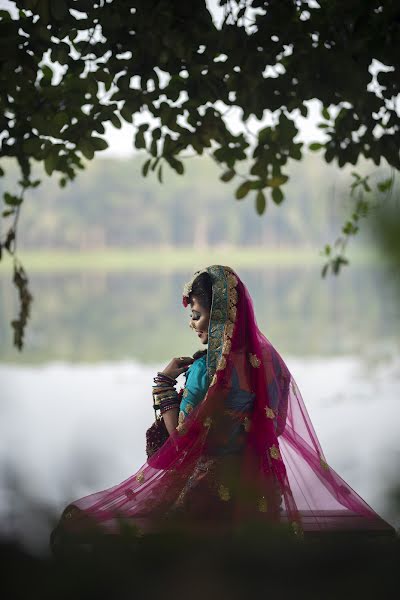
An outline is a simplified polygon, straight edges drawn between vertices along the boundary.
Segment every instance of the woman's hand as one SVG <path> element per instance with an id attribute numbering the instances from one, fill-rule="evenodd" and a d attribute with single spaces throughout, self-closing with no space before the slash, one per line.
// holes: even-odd
<path id="1" fill-rule="evenodd" d="M 180 357 L 178 358 L 173 358 L 170 362 L 165 368 L 162 372 L 166 375 L 174 379 L 175 379 L 182 373 L 186 372 L 189 367 L 195 360 L 191 357 Z"/>

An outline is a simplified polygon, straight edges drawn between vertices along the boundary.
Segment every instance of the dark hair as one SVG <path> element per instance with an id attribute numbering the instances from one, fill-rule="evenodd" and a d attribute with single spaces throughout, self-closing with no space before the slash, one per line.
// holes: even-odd
<path id="1" fill-rule="evenodd" d="M 203 272 L 197 276 L 193 282 L 191 291 L 189 295 L 189 302 L 192 302 L 193 296 L 195 296 L 203 308 L 207 310 L 211 311 L 212 299 L 212 281 L 210 276 L 208 272 Z"/>
<path id="2" fill-rule="evenodd" d="M 194 295 L 202 307 L 210 311 L 211 311 L 212 299 L 212 283 L 210 275 L 205 271 L 197 276 L 193 282 L 191 291 L 189 295 L 189 302 L 191 302 Z M 207 354 L 207 350 L 199 350 L 192 355 L 195 360 L 206 354 Z"/>

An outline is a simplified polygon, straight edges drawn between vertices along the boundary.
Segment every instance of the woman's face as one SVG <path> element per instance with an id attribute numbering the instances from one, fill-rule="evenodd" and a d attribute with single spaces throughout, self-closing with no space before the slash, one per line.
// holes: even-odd
<path id="1" fill-rule="evenodd" d="M 206 309 L 200 304 L 195 296 L 193 296 L 191 303 L 190 324 L 193 330 L 203 344 L 208 344 L 208 329 L 210 317 L 210 311 Z"/>

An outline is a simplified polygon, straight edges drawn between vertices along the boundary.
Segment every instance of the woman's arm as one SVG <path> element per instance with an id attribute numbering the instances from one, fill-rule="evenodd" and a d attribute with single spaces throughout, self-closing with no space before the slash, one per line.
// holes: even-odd
<path id="1" fill-rule="evenodd" d="M 167 430 L 170 436 L 175 429 L 176 429 L 178 422 L 178 407 L 175 407 L 170 409 L 164 413 L 163 414 L 162 416 Z"/>
<path id="2" fill-rule="evenodd" d="M 191 357 L 174 357 L 164 370 L 158 373 L 154 380 L 155 384 L 153 387 L 153 403 L 155 409 L 159 408 L 169 435 L 174 431 L 178 423 L 178 416 L 179 402 L 178 395 L 175 389 L 176 379 L 180 374 L 186 372 L 190 364 L 192 364 L 194 359 Z"/>
<path id="3" fill-rule="evenodd" d="M 195 361 L 189 370 L 187 377 L 185 388 L 184 388 L 178 414 L 176 427 L 178 431 L 185 430 L 184 422 L 189 413 L 203 400 L 207 392 L 208 387 L 206 362 L 205 357 Z"/>

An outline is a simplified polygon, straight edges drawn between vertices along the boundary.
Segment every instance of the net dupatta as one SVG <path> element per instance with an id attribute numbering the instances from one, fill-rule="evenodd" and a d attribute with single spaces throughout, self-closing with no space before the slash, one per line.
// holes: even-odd
<path id="1" fill-rule="evenodd" d="M 74 501 L 66 507 L 61 518 L 62 523 L 72 531 L 81 531 L 92 522 L 110 532 L 118 531 L 120 517 L 131 521 L 144 531 L 156 529 L 169 520 L 201 526 L 218 522 L 230 528 L 249 520 L 286 523 L 300 536 L 304 529 L 315 530 L 358 527 L 367 521 L 383 528 L 390 528 L 327 463 L 295 381 L 281 356 L 258 328 L 250 295 L 245 285 L 230 267 L 213 265 L 205 269 L 212 279 L 212 302 L 208 335 L 207 367 L 208 389 L 204 400 L 194 408 L 160 449 L 135 473 L 118 485 Z M 228 405 L 239 394 L 246 394 L 253 399 L 250 411 L 234 411 Z M 182 304 L 186 305 L 191 286 L 186 285 Z M 235 450 L 227 451 L 235 431 Z M 239 384 L 239 390 L 233 387 L 234 378 Z"/>

